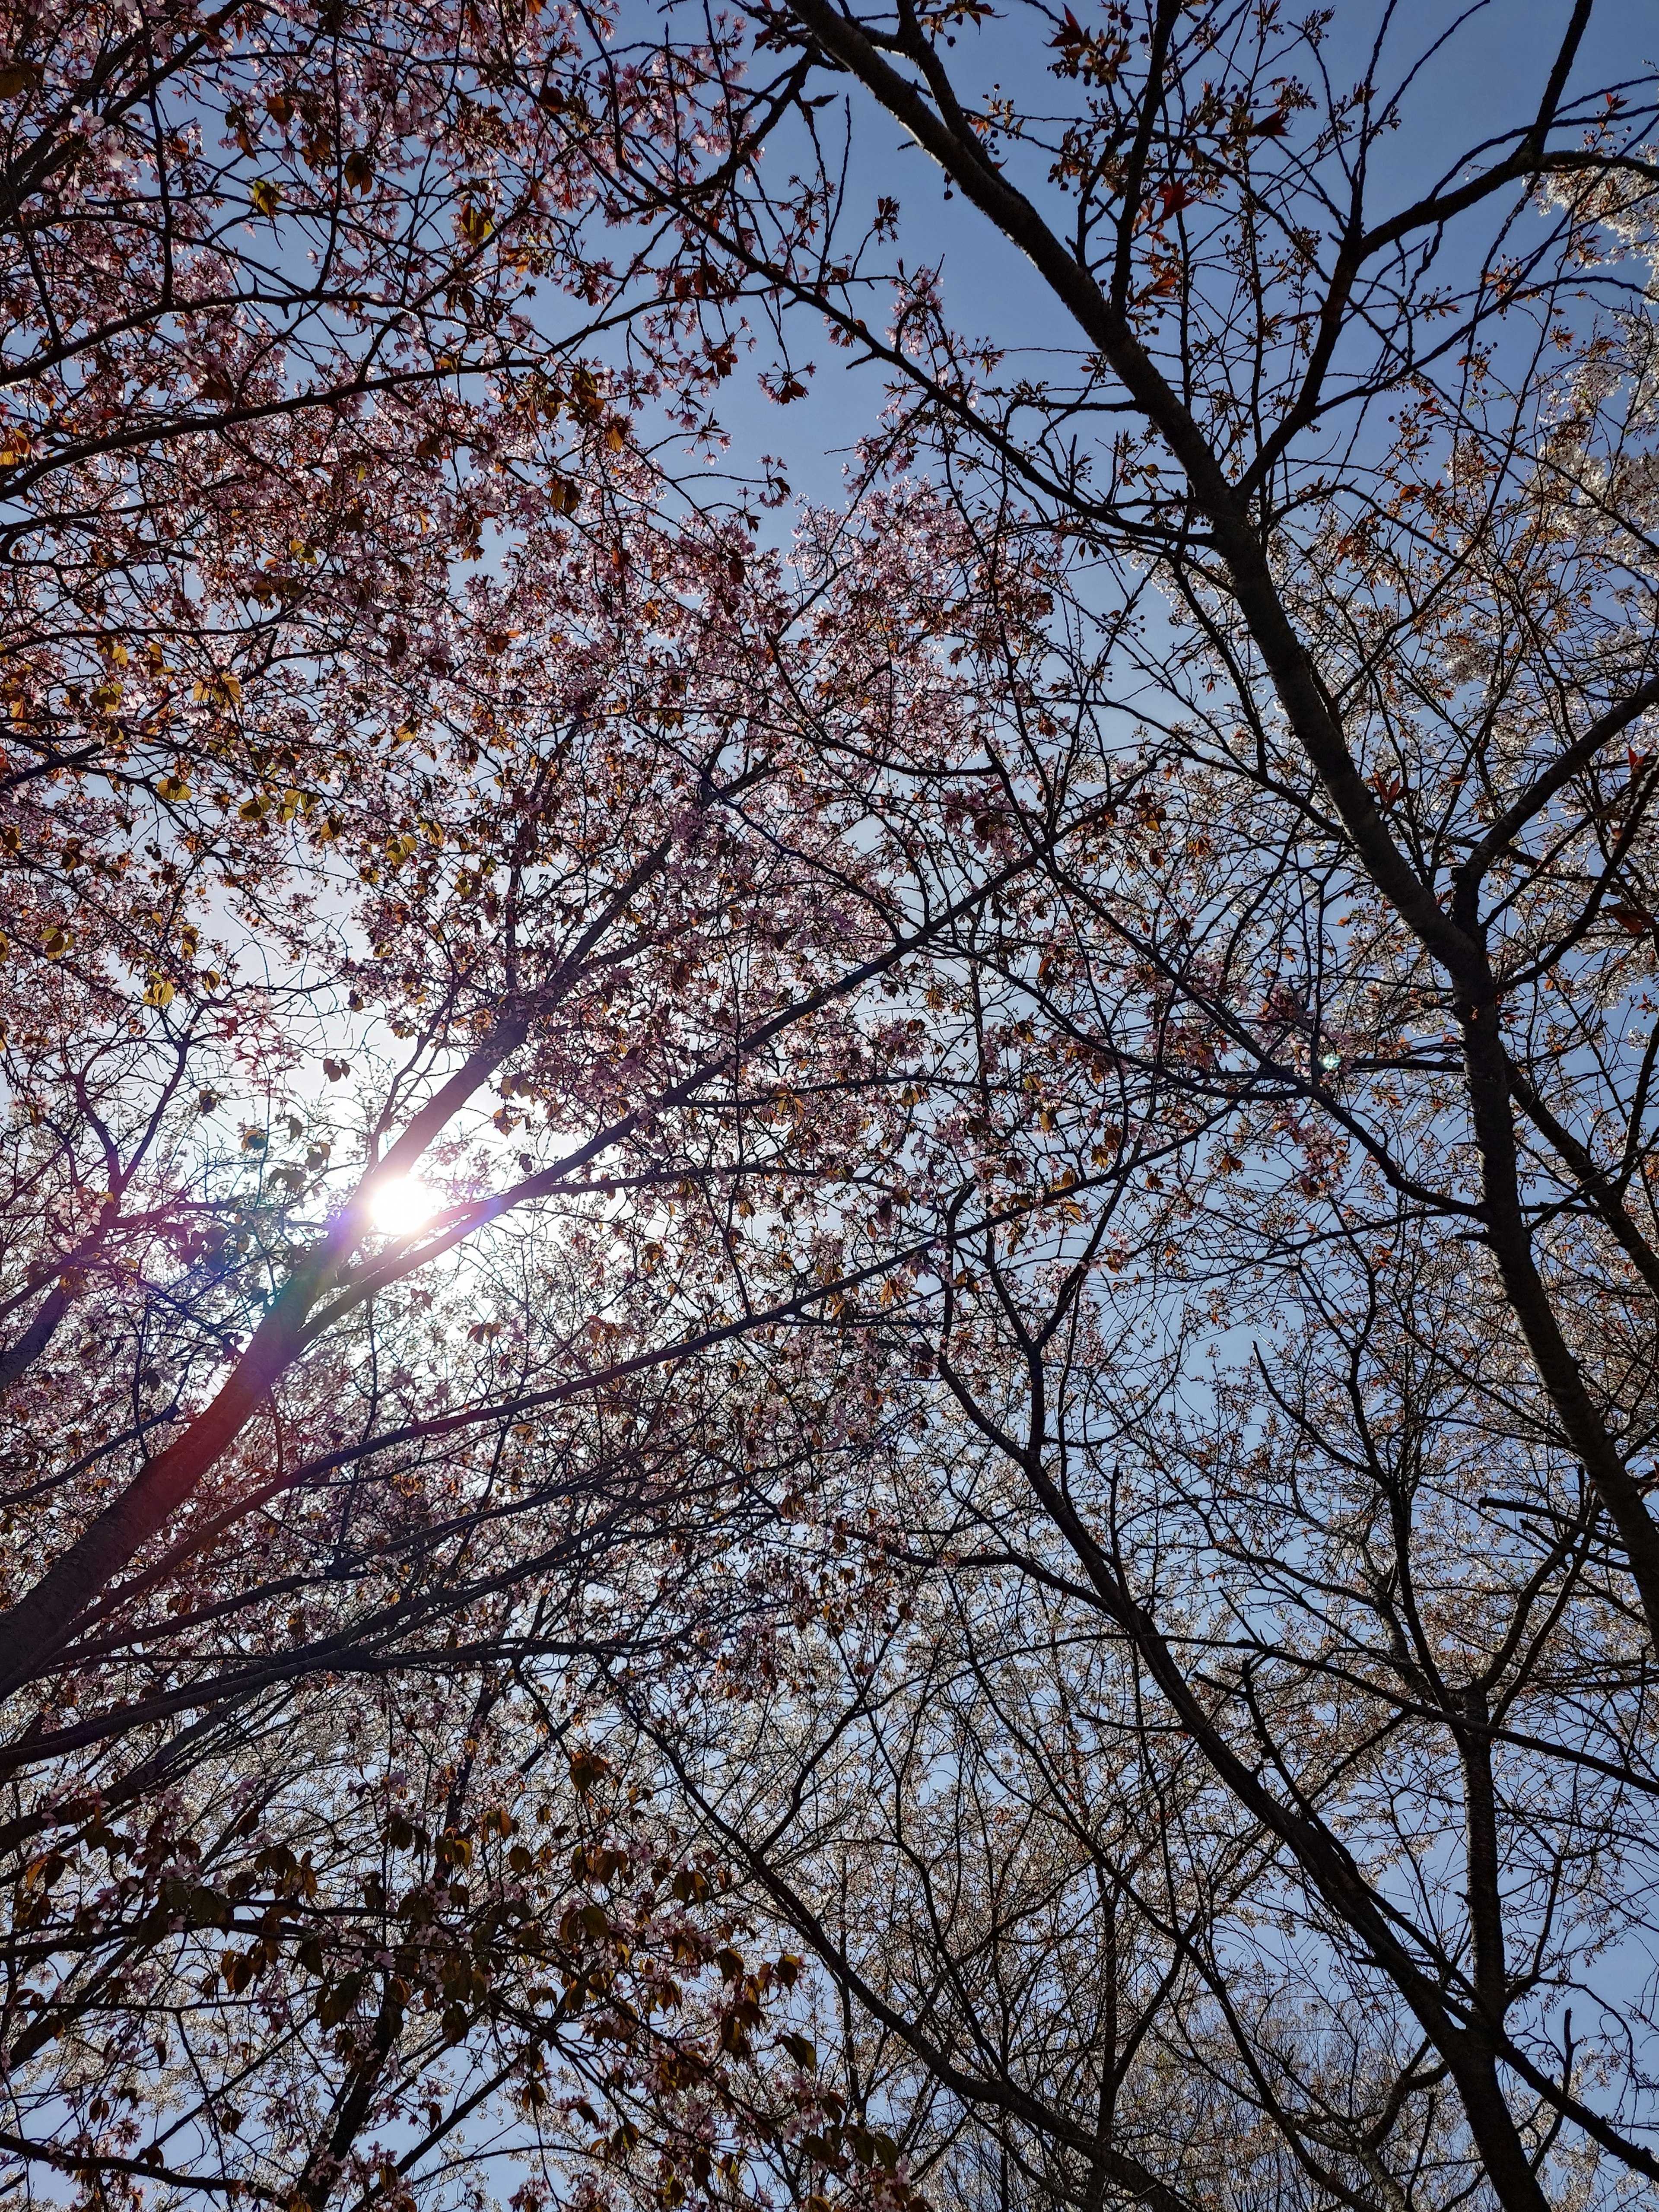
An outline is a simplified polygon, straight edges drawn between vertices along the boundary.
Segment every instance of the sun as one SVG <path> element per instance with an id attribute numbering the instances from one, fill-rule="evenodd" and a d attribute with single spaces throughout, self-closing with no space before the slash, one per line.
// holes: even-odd
<path id="1" fill-rule="evenodd" d="M 396 1178 L 378 1188 L 370 1202 L 370 1218 L 375 1228 L 396 1237 L 411 1234 L 423 1227 L 439 1208 L 440 1200 L 425 1184 L 412 1176 Z"/>

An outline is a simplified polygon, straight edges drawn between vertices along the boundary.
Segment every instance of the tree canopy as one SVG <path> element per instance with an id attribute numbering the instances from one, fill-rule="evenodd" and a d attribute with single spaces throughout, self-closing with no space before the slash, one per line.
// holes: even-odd
<path id="1" fill-rule="evenodd" d="M 9 7 L 0 81 L 3 930 L 0 969 L 0 2160 L 21 2195 L 94 2207 L 803 2206 L 1527 2212 L 1628 2202 L 1659 2179 L 1652 2020 L 1659 1308 L 1656 100 L 1629 13 L 1553 4 L 1513 113 L 1512 17 L 1198 1 L 598 10 L 510 0 L 377 5 Z M 866 402 L 834 498 L 799 499 L 750 432 L 835 380 Z"/>

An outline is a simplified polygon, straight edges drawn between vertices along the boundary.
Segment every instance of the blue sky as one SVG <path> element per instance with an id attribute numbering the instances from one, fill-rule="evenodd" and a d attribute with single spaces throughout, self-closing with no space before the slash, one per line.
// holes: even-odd
<path id="1" fill-rule="evenodd" d="M 1478 0 L 1458 10 L 1437 0 L 1406 0 L 1394 10 L 1379 82 L 1392 85 L 1437 34 L 1452 32 L 1440 55 L 1410 87 L 1399 129 L 1374 161 L 1373 205 L 1381 212 L 1416 195 L 1488 134 L 1531 119 L 1571 10 L 1571 0 Z M 879 192 L 896 196 L 902 207 L 900 249 L 910 264 L 939 258 L 948 305 L 957 328 L 1012 342 L 1075 343 L 1071 328 L 1024 258 L 959 198 L 945 201 L 939 173 L 891 122 L 864 103 L 855 115 L 853 196 L 868 204 Z M 817 364 L 808 397 L 784 409 L 766 398 L 754 376 L 769 357 L 763 343 L 720 392 L 717 411 L 732 440 L 729 463 L 741 473 L 753 470 L 762 452 L 781 455 L 794 489 L 813 499 L 834 500 L 841 486 L 843 451 L 868 427 L 879 404 L 880 371 L 848 367 L 848 357 L 802 323 L 799 353 Z M 1052 79 L 1026 10 L 1008 7 L 980 33 L 964 27 L 951 58 L 964 91 L 979 94 L 995 81 L 1018 100 L 1051 112 L 1071 106 L 1079 88 Z M 1569 92 L 1596 88 L 1652 68 L 1659 56 L 1659 9 L 1650 0 L 1600 0 L 1582 44 Z M 1360 74 L 1383 9 L 1378 0 L 1338 0 L 1326 47 L 1334 82 L 1352 82 Z"/>

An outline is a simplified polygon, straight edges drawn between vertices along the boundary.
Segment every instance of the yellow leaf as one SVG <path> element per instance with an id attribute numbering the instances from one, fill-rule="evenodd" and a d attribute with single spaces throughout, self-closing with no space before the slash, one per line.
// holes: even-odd
<path id="1" fill-rule="evenodd" d="M 266 219 L 274 219 L 281 201 L 281 186 L 273 181 L 259 179 L 250 188 L 250 199 L 257 213 Z"/>

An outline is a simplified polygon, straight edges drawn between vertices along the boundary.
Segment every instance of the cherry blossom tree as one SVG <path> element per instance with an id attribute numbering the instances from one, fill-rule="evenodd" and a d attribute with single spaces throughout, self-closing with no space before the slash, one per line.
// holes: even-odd
<path id="1" fill-rule="evenodd" d="M 655 273 L 607 268 L 594 131 L 556 76 L 586 29 L 570 16 L 173 9 L 18 14 L 8 27 L 4 861 L 5 1567 L 8 2156 L 98 2201 L 194 2189 L 313 2203 L 467 2191 L 514 2128 L 522 2186 L 721 2192 L 837 2093 L 761 2031 L 793 1970 L 738 1956 L 743 1915 L 684 1825 L 583 1759 L 594 1662 L 653 1663 L 705 1638 L 724 1560 L 774 1517 L 750 1499 L 763 1462 L 787 1495 L 808 1458 L 854 1450 L 882 1419 L 887 1350 L 842 1361 L 836 1322 L 924 1258 L 932 1192 L 904 1182 L 927 1061 L 949 1043 L 907 1002 L 969 917 L 1028 876 L 1081 808 L 1020 736 L 1046 652 L 1042 552 L 988 569 L 949 504 L 921 489 L 767 547 L 753 502 L 692 505 L 642 451 L 630 420 L 659 377 L 579 349 L 657 297 Z M 811 1392 L 784 1421 L 739 1345 L 761 1336 Z M 875 2139 L 844 2156 L 850 2185 L 903 2201 Z M 987 834 L 961 848 L 964 788 Z"/>

